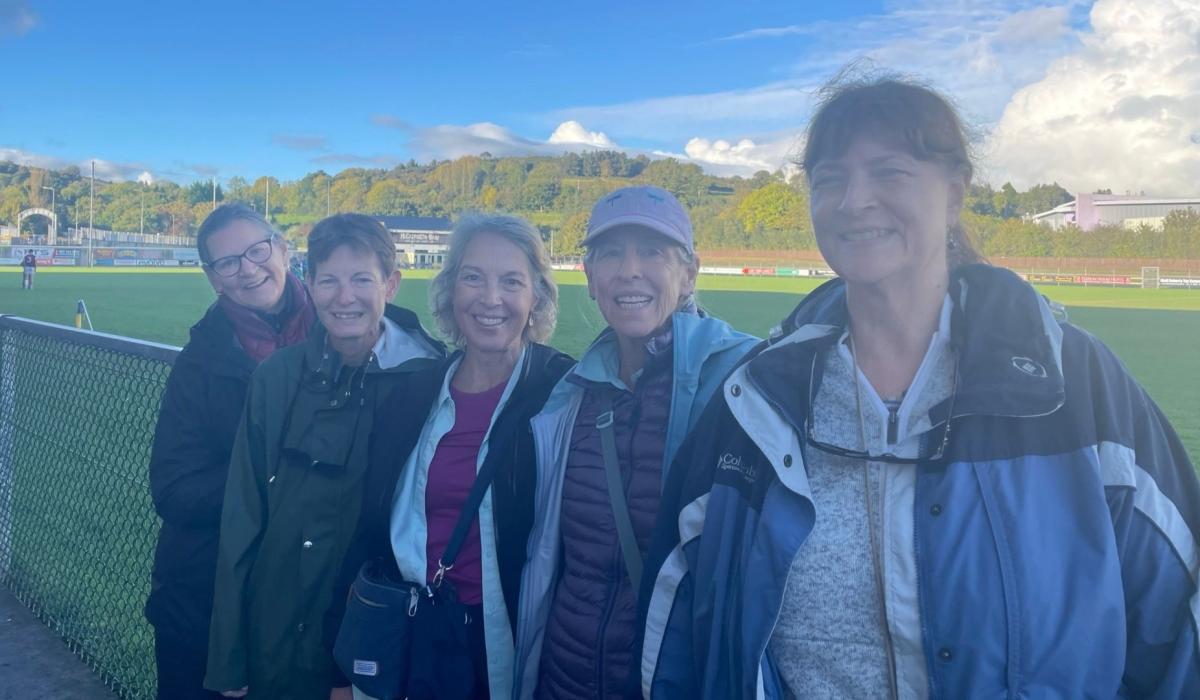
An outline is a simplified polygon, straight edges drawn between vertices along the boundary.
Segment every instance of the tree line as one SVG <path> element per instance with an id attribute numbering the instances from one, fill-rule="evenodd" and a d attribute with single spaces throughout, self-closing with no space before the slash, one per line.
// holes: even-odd
<path id="1" fill-rule="evenodd" d="M 269 192 L 270 219 L 292 237 L 303 237 L 312 223 L 330 213 L 353 211 L 371 214 L 451 217 L 462 210 L 503 210 L 528 217 L 553 241 L 556 255 L 577 253 L 592 203 L 608 192 L 630 184 L 654 184 L 674 193 L 690 211 L 700 249 L 812 250 L 817 247 L 808 216 L 808 192 L 804 178 L 762 171 L 749 178 L 708 175 L 694 164 L 607 151 L 551 156 L 494 158 L 487 154 L 421 164 L 411 161 L 389 169 L 350 168 L 333 175 L 320 170 L 287 182 L 265 175 L 252 181 L 237 176 L 216 185 L 216 201 L 242 201 L 264 212 Z M 989 256 L 1044 256 L 1200 258 L 1200 214 L 1174 213 L 1161 229 L 1105 229 L 1084 233 L 1070 227 L 1055 232 L 1023 218 L 1071 200 L 1072 195 L 1056 183 L 1035 185 L 1022 193 L 1007 183 L 997 190 L 986 184 L 972 186 L 966 199 L 964 224 L 980 251 Z M 208 179 L 180 185 L 173 182 L 95 182 L 95 227 L 115 230 L 192 236 L 212 207 L 213 185 Z M 13 224 L 19 211 L 32 206 L 50 207 L 51 194 L 44 187 L 55 187 L 60 230 L 88 223 L 89 180 L 77 167 L 49 170 L 0 161 L 0 220 Z M 22 221 L 23 234 L 43 235 L 49 224 L 40 216 Z"/>

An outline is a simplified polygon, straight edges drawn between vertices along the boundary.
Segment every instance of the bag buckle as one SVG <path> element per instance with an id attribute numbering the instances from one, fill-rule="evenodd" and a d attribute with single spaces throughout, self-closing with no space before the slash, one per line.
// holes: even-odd
<path id="1" fill-rule="evenodd" d="M 433 578 L 431 588 L 435 589 L 439 588 L 444 578 L 446 572 L 453 568 L 453 564 L 448 565 L 444 564 L 439 558 L 438 565 L 438 569 Z"/>
<path id="2" fill-rule="evenodd" d="M 612 426 L 614 422 L 613 411 L 611 410 L 607 410 L 597 416 L 596 421 L 596 427 L 599 429 L 604 429 Z"/>

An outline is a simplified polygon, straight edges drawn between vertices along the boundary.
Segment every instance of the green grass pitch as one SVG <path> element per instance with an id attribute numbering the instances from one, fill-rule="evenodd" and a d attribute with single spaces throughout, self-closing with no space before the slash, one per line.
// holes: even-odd
<path id="1" fill-rule="evenodd" d="M 1194 462 L 1200 462 L 1200 292 L 1188 290 L 1151 290 L 1097 287 L 1042 287 L 1043 293 L 1067 306 L 1071 320 L 1104 340 L 1124 361 L 1168 415 L 1187 446 Z M 177 345 L 187 342 L 187 330 L 213 300 L 211 288 L 197 271 L 39 271 L 33 292 L 21 291 L 19 272 L 14 268 L 0 273 L 0 312 L 64 324 L 73 324 L 76 299 L 85 299 L 96 330 Z M 703 276 L 700 283 L 700 301 L 708 310 L 740 329 L 762 337 L 818 282 L 804 278 L 752 278 Z M 576 357 L 603 327 L 603 321 L 586 292 L 582 273 L 559 273 L 560 301 L 558 330 L 551 343 Z M 427 326 L 432 328 L 426 297 L 430 273 L 423 271 L 407 272 L 395 301 L 418 312 Z"/>

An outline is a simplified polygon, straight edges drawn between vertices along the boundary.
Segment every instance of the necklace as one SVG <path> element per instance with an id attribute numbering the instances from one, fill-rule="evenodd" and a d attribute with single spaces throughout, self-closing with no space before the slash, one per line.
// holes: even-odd
<path id="1" fill-rule="evenodd" d="M 896 672 L 892 639 L 888 619 L 882 569 L 881 547 L 875 525 L 875 508 L 870 479 L 871 461 L 868 455 L 862 462 L 863 485 L 872 562 L 877 599 L 883 621 L 883 634 L 888 672 L 889 698 L 898 698 Z M 853 338 L 848 336 L 855 390 L 855 407 L 860 436 L 862 451 L 869 455 L 869 450 L 862 409 L 861 386 Z"/>

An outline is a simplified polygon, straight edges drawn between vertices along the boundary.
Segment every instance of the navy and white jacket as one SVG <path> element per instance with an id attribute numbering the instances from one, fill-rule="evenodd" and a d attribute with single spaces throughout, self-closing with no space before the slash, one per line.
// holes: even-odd
<path id="1" fill-rule="evenodd" d="M 975 264 L 956 271 L 951 284 L 951 341 L 960 365 L 946 460 L 916 465 L 912 510 L 888 516 L 911 519 L 917 610 L 888 610 L 889 616 L 919 620 L 923 654 L 896 661 L 925 676 L 930 698 L 1200 697 L 1197 581 L 1200 576 L 1200 485 L 1181 443 L 1158 408 L 1108 349 L 1088 333 L 1055 318 L 1046 302 L 1025 282 L 1005 270 Z M 768 648 L 784 595 L 789 571 L 817 516 L 805 472 L 805 436 L 812 362 L 840 337 L 847 320 L 844 285 L 834 280 L 807 297 L 772 339 L 760 345 L 730 376 L 678 454 L 662 504 L 663 515 L 646 571 L 659 571 L 649 598 L 642 665 L 642 694 L 659 698 L 783 698 L 788 696 Z M 930 411 L 936 439 L 949 410 L 949 399 Z"/>

